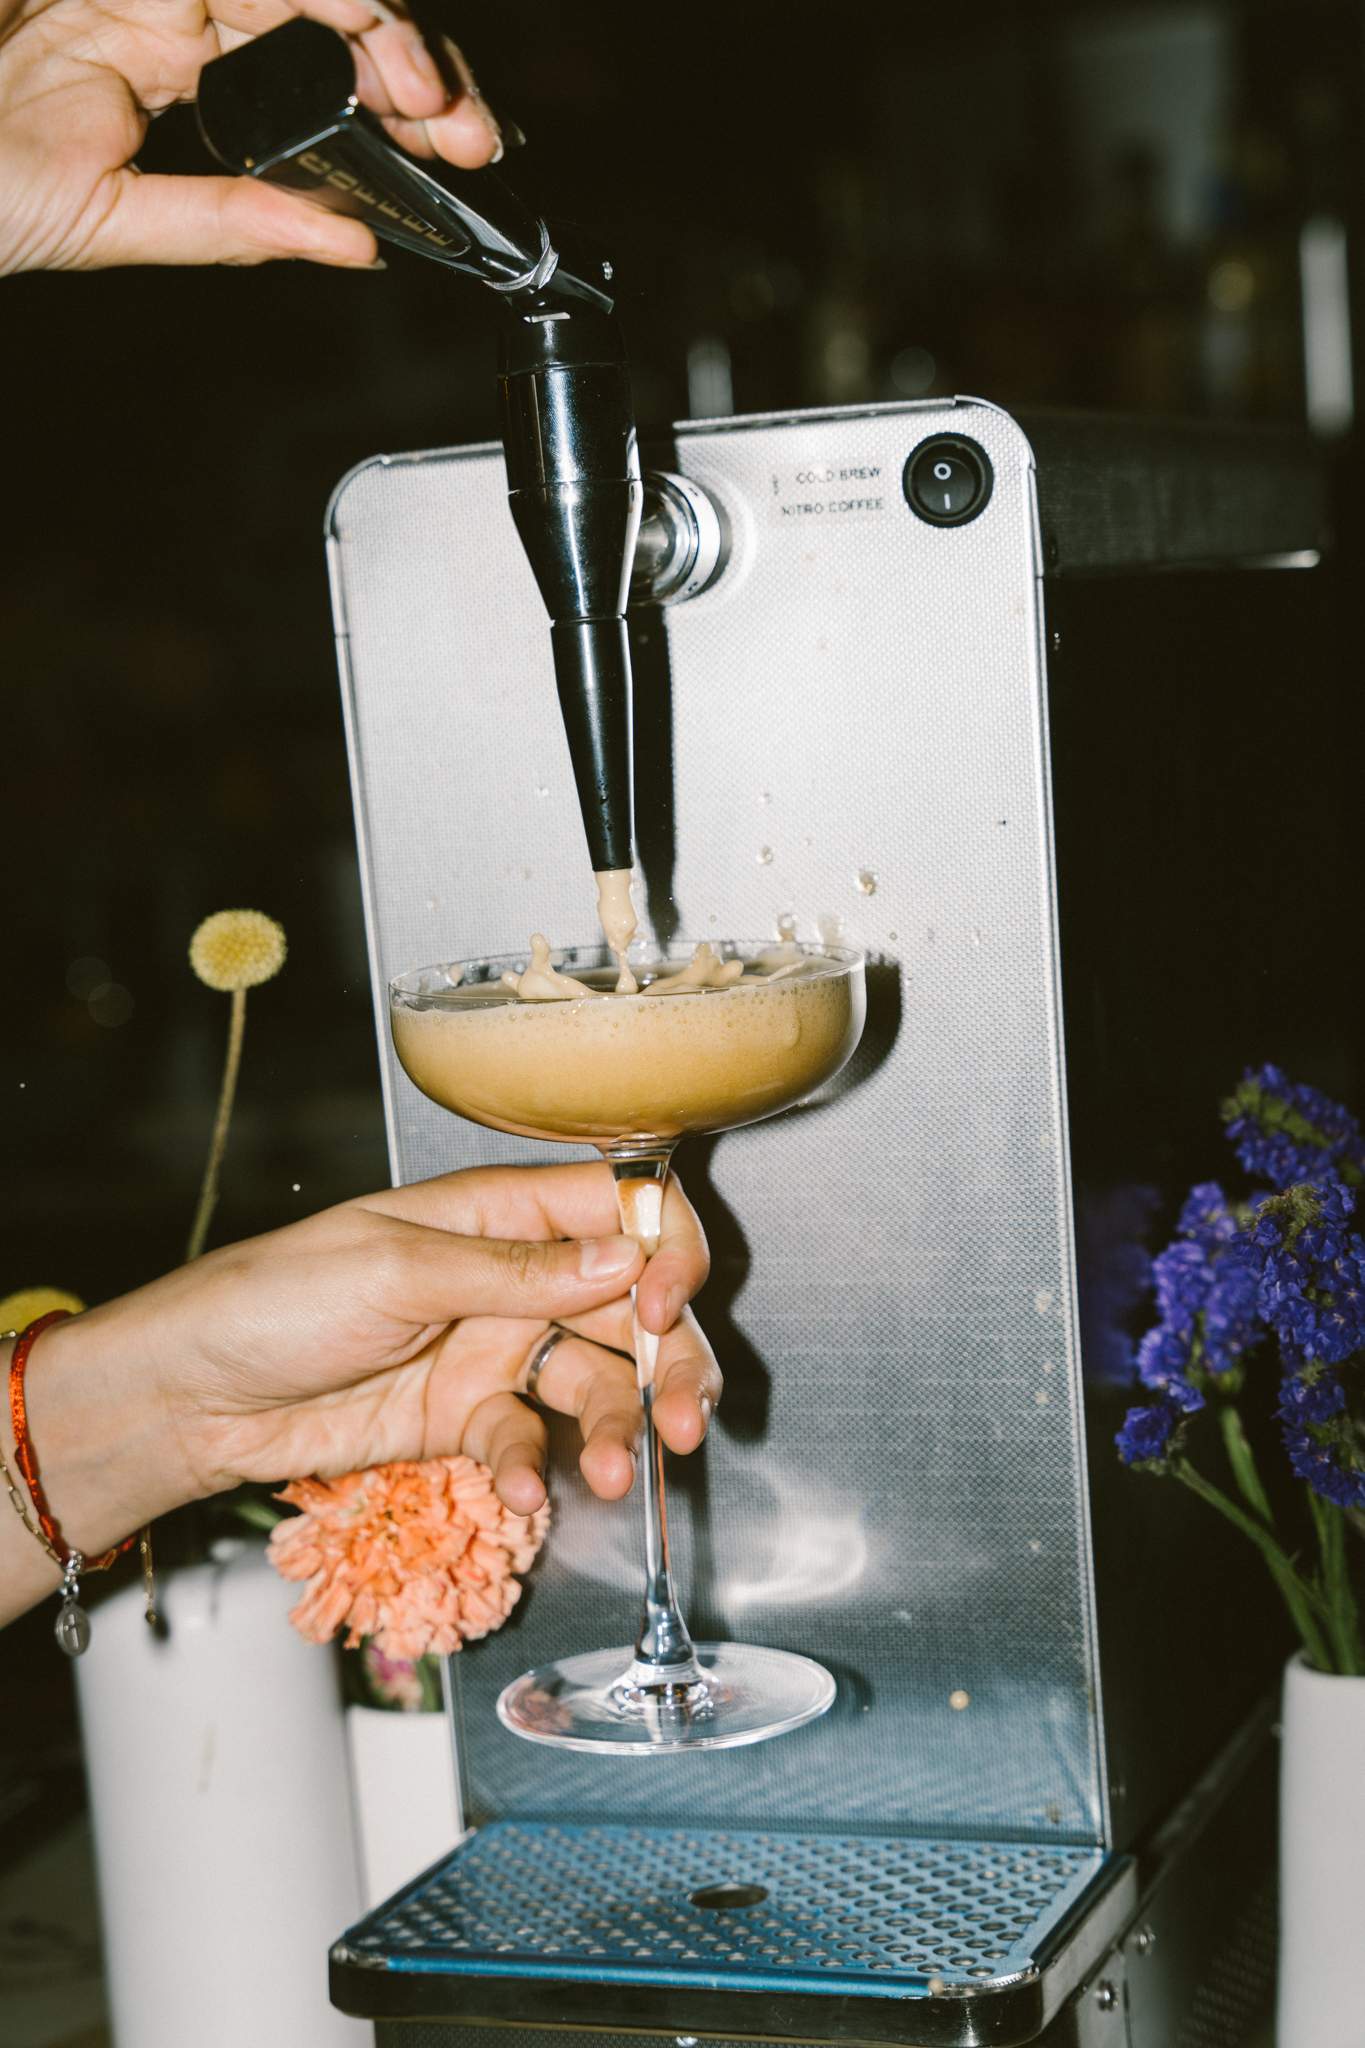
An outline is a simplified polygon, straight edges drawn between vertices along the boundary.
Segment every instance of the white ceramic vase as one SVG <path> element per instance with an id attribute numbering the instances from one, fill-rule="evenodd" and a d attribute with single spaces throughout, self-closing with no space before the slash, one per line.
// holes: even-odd
<path id="1" fill-rule="evenodd" d="M 300 1638 L 286 1619 L 298 1591 L 272 1570 L 259 1543 L 219 1544 L 215 1562 L 166 1574 L 158 1592 L 170 1633 L 158 1641 L 144 1623 L 141 1584 L 131 1584 L 98 1608 L 91 1647 L 75 1664 L 94 1827 L 114 2048 L 363 2048 L 373 2029 L 334 2010 L 328 1999 L 327 1949 L 358 1915 L 360 1902 L 342 1705 L 334 1656 Z"/>
<path id="2" fill-rule="evenodd" d="M 1297 1656 L 1287 1666 L 1283 1698 L 1281 1781 L 1281 1923 L 1277 2025 L 1278 2048 L 1365 2048 L 1365 1678 L 1319 1674 Z"/>
<path id="3" fill-rule="evenodd" d="M 381 1904 L 410 1879 L 453 1848 L 461 1832 L 451 1726 L 445 1712 L 403 1712 L 356 1705 L 346 1710 L 365 1909 Z"/>

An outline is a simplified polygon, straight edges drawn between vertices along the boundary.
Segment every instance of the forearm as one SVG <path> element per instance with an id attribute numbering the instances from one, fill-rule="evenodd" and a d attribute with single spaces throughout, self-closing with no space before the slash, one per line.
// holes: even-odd
<path id="1" fill-rule="evenodd" d="M 159 1405 L 132 1381 L 132 1373 L 101 1341 L 101 1311 L 49 1327 L 34 1345 L 24 1381 L 29 1431 L 47 1501 L 68 1547 L 88 1557 L 102 1554 L 144 1523 L 189 1498 L 182 1459 Z M 0 1627 L 53 1592 L 60 1583 L 60 1571 L 5 1498 L 0 1504 Z M 8 1398 L 0 1402 L 0 1443 L 13 1482 L 35 1528 L 38 1520 L 17 1465 Z M 13 1343 L 0 1342 L 0 1386 L 7 1390 Z"/>

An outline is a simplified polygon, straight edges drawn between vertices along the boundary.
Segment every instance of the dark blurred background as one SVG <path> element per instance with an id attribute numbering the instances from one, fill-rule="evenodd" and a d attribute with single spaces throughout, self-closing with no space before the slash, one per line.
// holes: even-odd
<path id="1" fill-rule="evenodd" d="M 99 1300 L 174 1264 L 184 1244 L 212 1114 L 227 1007 L 190 975 L 185 946 L 206 912 L 249 904 L 283 920 L 292 950 L 284 976 L 251 998 L 243 1084 L 215 1236 L 258 1232 L 387 1179 L 321 536 L 329 491 L 361 457 L 493 436 L 496 310 L 476 288 L 391 251 L 385 274 L 333 274 L 307 267 L 23 277 L 0 284 L 8 542 L 0 558 L 0 665 L 5 695 L 1 1290 L 46 1281 Z M 1352 298 L 1359 302 L 1364 44 L 1361 0 L 1209 0 L 1136 6 L 1077 0 L 829 8 L 798 0 L 704 0 L 678 20 L 615 1 L 504 0 L 429 16 L 464 42 L 490 100 L 529 136 L 504 169 L 544 209 L 600 232 L 635 288 L 626 312 L 641 420 L 970 392 L 998 401 L 1307 423 L 1329 446 L 1348 551 L 1361 467 L 1352 428 Z M 64 1682 L 42 1619 L 0 1657 L 0 1714 Z M 154 168 L 206 169 L 187 109 L 158 121 L 143 160 Z"/>
<path id="2" fill-rule="evenodd" d="M 184 950 L 196 921 L 219 906 L 256 905 L 285 922 L 292 951 L 286 975 L 251 1000 L 244 1081 L 217 1230 L 220 1237 L 266 1228 L 385 1179 L 346 775 L 321 544 L 323 508 L 342 472 L 368 454 L 492 436 L 496 310 L 486 293 L 392 251 L 385 274 L 333 274 L 307 266 L 23 277 L 1 285 L 9 542 L 0 561 L 0 644 L 7 701 L 5 1102 L 0 1289 L 47 1280 L 94 1299 L 162 1270 L 182 1248 L 211 1113 L 227 1007 L 190 976 Z M 831 9 L 802 3 L 702 5 L 676 37 L 636 8 L 525 1 L 442 16 L 467 46 L 489 99 L 527 132 L 506 173 L 551 211 L 601 231 L 635 288 L 626 312 L 641 420 L 967 392 L 998 400 L 1287 421 L 1311 419 L 1352 477 L 1346 264 L 1361 213 L 1363 40 L 1358 0 L 1124 6 L 1051 4 Z M 143 159 L 158 168 L 206 168 L 189 109 L 158 120 Z"/>

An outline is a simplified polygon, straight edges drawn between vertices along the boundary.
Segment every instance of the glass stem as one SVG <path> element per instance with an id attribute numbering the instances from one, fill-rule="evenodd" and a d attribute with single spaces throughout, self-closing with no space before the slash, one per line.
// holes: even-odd
<path id="1" fill-rule="evenodd" d="M 636 1309 L 636 1289 L 632 1289 L 633 1340 L 644 1423 L 641 1471 L 645 1518 L 645 1600 L 632 1668 L 624 1681 L 633 1687 L 684 1687 L 698 1682 L 702 1676 L 676 1594 L 670 1565 L 663 1447 L 655 1428 L 653 1410 L 659 1337 L 643 1328 Z M 663 1200 L 673 1147 L 669 1145 L 610 1154 L 623 1230 L 651 1257 L 659 1244 Z"/>

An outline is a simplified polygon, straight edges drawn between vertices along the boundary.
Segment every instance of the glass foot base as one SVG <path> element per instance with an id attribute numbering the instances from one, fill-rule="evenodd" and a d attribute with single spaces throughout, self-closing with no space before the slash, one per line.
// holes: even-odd
<path id="1" fill-rule="evenodd" d="M 528 1673 L 508 1686 L 497 1701 L 497 1712 L 504 1725 L 522 1738 L 567 1748 L 639 1755 L 740 1746 L 776 1737 L 818 1717 L 833 1704 L 836 1683 L 824 1667 L 800 1655 L 751 1645 L 701 1644 L 695 1652 L 701 1680 L 675 1681 L 655 1687 L 643 1683 L 629 1647 L 571 1656 Z"/>

